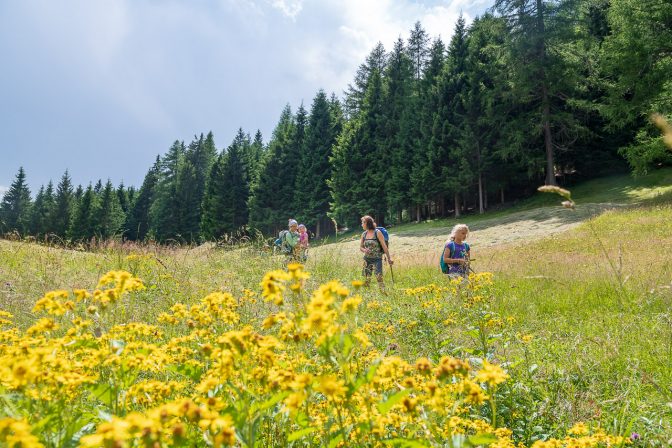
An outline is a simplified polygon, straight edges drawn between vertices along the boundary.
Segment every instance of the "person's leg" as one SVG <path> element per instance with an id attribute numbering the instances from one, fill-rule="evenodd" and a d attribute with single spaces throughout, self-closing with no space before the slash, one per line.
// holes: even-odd
<path id="1" fill-rule="evenodd" d="M 383 265 L 382 258 L 375 260 L 375 270 L 376 276 L 380 290 L 385 294 L 386 294 L 385 285 L 384 286 L 382 267 Z"/>
<path id="2" fill-rule="evenodd" d="M 370 285 L 370 278 L 372 274 L 374 266 L 369 260 L 365 259 L 364 260 L 364 265 L 363 269 L 362 274 L 364 277 L 364 286 L 367 287 Z"/>

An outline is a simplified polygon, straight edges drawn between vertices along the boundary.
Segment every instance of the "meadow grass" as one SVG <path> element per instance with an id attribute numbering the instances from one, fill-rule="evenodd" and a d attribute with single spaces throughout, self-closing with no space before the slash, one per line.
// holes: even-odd
<path id="1" fill-rule="evenodd" d="M 499 420 L 512 430 L 517 440 L 524 444 L 563 434 L 577 421 L 593 422 L 616 434 L 640 433 L 643 446 L 667 446 L 672 441 L 672 208 L 660 198 L 668 195 L 666 188 L 620 187 L 613 186 L 626 197 L 644 198 L 646 204 L 608 211 L 567 231 L 539 239 L 479 248 L 475 268 L 494 273 L 494 283 L 482 292 L 482 305 L 470 305 L 458 286 L 450 285 L 437 267 L 424 260 L 402 260 L 394 268 L 394 284 L 386 268 L 389 295 L 382 295 L 375 285 L 361 293 L 364 299 L 356 320 L 379 352 L 397 355 L 412 363 L 423 356 L 436 363 L 444 355 L 475 360 L 487 358 L 502 365 L 512 377 L 499 391 Z M 13 313 L 20 328 L 34 324 L 33 303 L 50 289 L 94 288 L 99 277 L 110 270 L 124 269 L 140 277 L 148 288 L 135 293 L 108 315 L 108 326 L 135 321 L 155 324 L 159 315 L 176 303 L 195 304 L 212 291 L 229 292 L 239 298 L 246 289 L 258 292 L 263 274 L 282 265 L 282 258 L 261 253 L 253 246 L 225 250 L 212 247 L 182 248 L 111 245 L 94 253 L 43 247 L 32 243 L 0 241 L 0 309 Z M 346 284 L 361 277 L 359 262 L 354 259 L 349 246 L 335 244 L 316 252 L 306 265 L 311 277 L 304 283 L 308 291 L 334 278 Z M 241 312 L 241 321 L 259 326 L 277 307 L 258 299 Z M 576 198 L 595 187 L 577 188 Z M 592 198 L 615 198 L 596 194 Z"/>

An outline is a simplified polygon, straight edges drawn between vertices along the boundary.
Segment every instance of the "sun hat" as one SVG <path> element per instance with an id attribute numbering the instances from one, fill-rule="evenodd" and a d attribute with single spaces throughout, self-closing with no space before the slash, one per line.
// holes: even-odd
<path id="1" fill-rule="evenodd" d="M 290 227 L 296 225 L 298 225 L 297 221 L 294 219 L 289 219 L 288 226 Z"/>

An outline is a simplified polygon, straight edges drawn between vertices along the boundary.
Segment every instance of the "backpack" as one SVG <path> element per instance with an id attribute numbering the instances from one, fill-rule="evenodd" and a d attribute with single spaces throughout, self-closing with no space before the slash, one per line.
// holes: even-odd
<path id="1" fill-rule="evenodd" d="M 449 266 L 451 265 L 445 263 L 444 258 L 446 247 L 450 249 L 449 258 L 453 258 L 455 247 L 455 243 L 451 240 L 443 249 L 441 254 L 439 263 L 440 267 L 442 273 L 447 274 L 449 273 Z M 464 242 L 465 250 L 467 253 L 470 249 L 468 243 Z"/>
<path id="2" fill-rule="evenodd" d="M 289 232 L 288 230 L 284 230 L 279 233 L 279 237 L 274 241 L 274 245 L 284 254 L 291 254 L 292 250 L 292 248 L 287 244 L 285 244 L 286 238 L 286 237 Z"/>
<path id="3" fill-rule="evenodd" d="M 387 230 L 383 227 L 376 227 L 376 230 L 381 232 L 383 236 L 385 243 L 389 250 L 389 235 Z"/>

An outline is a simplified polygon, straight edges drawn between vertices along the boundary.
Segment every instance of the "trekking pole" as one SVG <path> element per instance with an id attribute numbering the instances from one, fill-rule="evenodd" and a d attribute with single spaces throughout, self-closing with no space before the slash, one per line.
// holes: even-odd
<path id="1" fill-rule="evenodd" d="M 392 263 L 390 263 L 389 257 L 386 257 L 387 259 L 390 271 L 393 285 L 395 284 L 394 275 L 392 265 Z"/>

